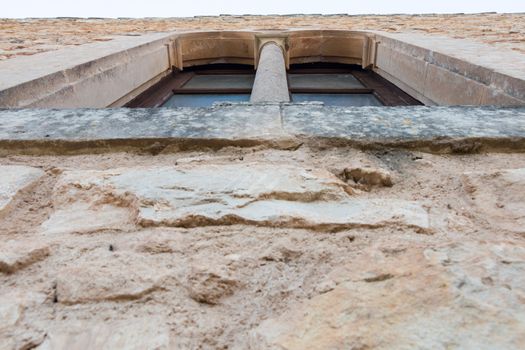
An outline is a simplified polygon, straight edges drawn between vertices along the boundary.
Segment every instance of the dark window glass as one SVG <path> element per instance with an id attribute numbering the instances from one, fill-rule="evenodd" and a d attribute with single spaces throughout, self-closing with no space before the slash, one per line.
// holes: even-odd
<path id="1" fill-rule="evenodd" d="M 161 107 L 211 107 L 214 103 L 223 102 L 248 102 L 250 98 L 250 94 L 175 94 L 164 103 Z"/>
<path id="2" fill-rule="evenodd" d="M 254 75 L 240 74 L 221 74 L 219 75 L 197 75 L 191 78 L 187 83 L 182 86 L 182 89 L 251 89 L 253 85 L 254 81 Z"/>
<path id="3" fill-rule="evenodd" d="M 292 93 L 292 102 L 309 102 L 316 101 L 323 102 L 327 106 L 382 106 L 381 102 L 372 94 L 339 94 L 307 93 Z"/>
<path id="4" fill-rule="evenodd" d="M 365 88 L 352 74 L 289 74 L 288 78 L 290 89 L 299 88 L 328 89 L 346 89 Z"/>

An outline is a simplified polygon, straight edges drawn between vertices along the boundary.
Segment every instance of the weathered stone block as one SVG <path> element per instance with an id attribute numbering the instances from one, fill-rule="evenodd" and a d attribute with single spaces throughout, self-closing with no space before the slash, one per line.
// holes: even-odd
<path id="1" fill-rule="evenodd" d="M 428 63 L 425 61 L 395 50 L 380 43 L 377 50 L 377 67 L 382 70 L 401 81 L 412 89 L 422 94 L 425 90 L 425 82 Z"/>
<path id="2" fill-rule="evenodd" d="M 427 72 L 425 79 L 424 94 L 433 101 L 441 105 L 477 105 L 481 104 L 482 97 L 489 88 L 487 86 L 435 65 L 428 65 Z"/>
<path id="3" fill-rule="evenodd" d="M 219 303 L 221 299 L 232 295 L 236 289 L 240 287 L 241 283 L 231 275 L 229 273 L 226 269 L 221 269 L 216 267 L 200 266 L 192 266 L 186 279 L 187 289 L 190 297 L 198 302 L 214 305 Z"/>
<path id="4" fill-rule="evenodd" d="M 50 253 L 50 248 L 47 244 L 29 241 L 9 241 L 0 243 L 0 272 L 5 273 L 13 273 L 21 269 L 46 258 Z"/>
<path id="5" fill-rule="evenodd" d="M 71 203 L 95 196 L 89 210 L 100 210 L 100 203 L 117 202 L 126 203 L 130 214 L 136 215 L 136 222 L 143 226 L 158 225 L 191 227 L 207 225 L 225 225 L 239 223 L 274 226 L 311 228 L 315 229 L 366 226 L 376 227 L 390 224 L 407 226 L 425 230 L 429 229 L 428 213 L 418 203 L 400 200 L 366 199 L 351 195 L 355 192 L 351 187 L 326 170 L 302 168 L 285 164 L 271 165 L 260 163 L 239 163 L 222 165 L 188 164 L 184 166 L 151 168 L 125 168 L 108 171 L 71 171 L 63 173 L 55 192 L 55 203 Z M 52 215 L 46 227 L 51 228 L 56 216 L 66 223 L 69 209 L 56 204 L 59 210 Z M 115 222 L 109 222 L 108 227 L 114 227 Z M 76 212 L 75 217 L 82 216 L 81 212 Z"/>
<path id="6" fill-rule="evenodd" d="M 44 175 L 44 171 L 33 167 L 23 166 L 8 165 L 6 166 L 0 166 L 0 217 L 2 217 L 9 207 L 9 205 L 15 196 L 21 191 L 28 188 L 35 183 L 38 179 Z"/>
<path id="7" fill-rule="evenodd" d="M 42 342 L 46 333 L 39 328 L 34 326 L 30 320 L 26 319 L 25 314 L 28 309 L 33 310 L 45 302 L 46 295 L 41 293 L 27 292 L 12 292 L 4 293 L 0 299 L 0 350 L 25 349 L 29 349 L 33 348 Z"/>
<path id="8" fill-rule="evenodd" d="M 162 282 L 168 274 L 166 270 L 154 266 L 148 261 L 140 256 L 124 253 L 115 253 L 107 257 L 99 256 L 86 261 L 82 260 L 75 262 L 75 266 L 58 270 L 56 286 L 56 297 L 58 302 L 65 304 L 76 304 L 112 300 L 129 300 L 138 299 L 162 287 Z"/>
<path id="9" fill-rule="evenodd" d="M 64 203 L 59 207 L 60 209 L 51 215 L 49 219 L 42 223 L 42 233 L 50 235 L 68 233 L 76 233 L 80 234 L 111 230 L 121 231 L 132 227 L 133 216 L 129 209 L 110 204 L 103 204 L 99 205 L 95 208 L 88 202 L 77 202 L 70 205 Z"/>
<path id="10" fill-rule="evenodd" d="M 172 349 L 169 328 L 163 319 L 154 317 L 138 318 L 128 320 L 91 323 L 84 323 L 79 321 L 73 322 L 68 322 L 67 326 L 52 329 L 47 335 L 45 341 L 37 348 L 40 350 L 75 350 L 94 349 L 107 350 L 122 349 L 151 350 Z"/>
<path id="11" fill-rule="evenodd" d="M 517 169 L 505 169 L 493 172 L 470 172 L 463 174 L 462 179 L 463 184 L 468 200 L 472 205 L 474 210 L 482 220 L 486 220 L 489 224 L 502 229 L 520 233 L 525 233 L 525 168 Z"/>
<path id="12" fill-rule="evenodd" d="M 279 317 L 266 320 L 251 333 L 251 349 L 348 349 L 371 348 L 443 348 L 451 344 L 459 348 L 519 348 L 525 340 L 523 319 L 525 308 L 518 296 L 523 292 L 524 265 L 501 261 L 507 255 L 510 262 L 523 261 L 525 251 L 515 243 L 503 240 L 483 243 L 465 240 L 453 244 L 427 249 L 423 247 L 400 248 L 394 251 L 374 248 L 364 252 L 355 263 L 337 269 L 328 275 L 323 287 L 318 289 L 319 294 L 297 306 L 283 312 Z"/>

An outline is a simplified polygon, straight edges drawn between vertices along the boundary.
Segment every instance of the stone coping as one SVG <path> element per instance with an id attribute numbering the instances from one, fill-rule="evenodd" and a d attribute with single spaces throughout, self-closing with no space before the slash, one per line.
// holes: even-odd
<path id="1" fill-rule="evenodd" d="M 36 109 L 0 110 L 0 151 L 2 155 L 17 154 L 62 154 L 107 152 L 139 149 L 153 154 L 170 149 L 177 150 L 191 148 L 219 148 L 227 146 L 247 146 L 264 145 L 280 148 L 293 148 L 311 140 L 328 142 L 330 146 L 349 145 L 364 147 L 391 146 L 425 150 L 433 152 L 466 153 L 480 151 L 502 151 L 521 152 L 525 150 L 525 108 L 467 107 L 427 107 L 423 106 L 403 107 L 327 107 L 317 104 L 233 104 L 216 106 L 212 108 L 102 109 Z"/>

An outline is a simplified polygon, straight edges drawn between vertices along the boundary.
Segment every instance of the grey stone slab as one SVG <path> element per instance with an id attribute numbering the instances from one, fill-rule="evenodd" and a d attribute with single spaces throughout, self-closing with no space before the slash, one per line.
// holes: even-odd
<path id="1" fill-rule="evenodd" d="M 34 109 L 0 110 L 0 141 L 13 146 L 19 141 L 65 141 L 70 142 L 147 139 L 169 139 L 244 140 L 248 139 L 273 140 L 283 137 L 305 136 L 310 137 L 336 138 L 361 141 L 407 141 L 448 139 L 525 139 L 525 108 L 471 107 L 430 107 L 422 106 L 400 107 L 328 107 L 318 103 L 300 104 L 242 104 L 220 105 L 210 108 L 106 109 Z"/>
<path id="2" fill-rule="evenodd" d="M 425 140 L 445 137 L 456 138 L 490 138 L 525 137 L 525 108 L 469 107 L 355 107 L 343 108 L 314 105 L 285 105 L 283 109 L 283 126 L 286 131 L 295 135 L 302 135 L 343 138 L 357 140 Z"/>
<path id="3" fill-rule="evenodd" d="M 0 140 L 94 140 L 148 138 L 222 138 L 229 139 L 262 137 L 268 135 L 275 135 L 282 132 L 279 114 L 279 106 L 271 105 L 248 108 L 244 105 L 234 105 L 214 108 L 178 108 L 136 109 L 68 109 L 0 110 Z"/>

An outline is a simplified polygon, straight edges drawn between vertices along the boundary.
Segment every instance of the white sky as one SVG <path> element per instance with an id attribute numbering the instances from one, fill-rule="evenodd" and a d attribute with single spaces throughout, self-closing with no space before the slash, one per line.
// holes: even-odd
<path id="1" fill-rule="evenodd" d="M 198 15 L 238 14 L 286 14 L 301 13 L 306 14 L 313 13 L 332 14 L 337 13 L 360 14 L 425 13 L 447 13 L 506 12 L 525 12 L 525 0 L 411 0 L 289 0 L 140 0 L 0 0 L 0 18 L 47 17 L 69 16 L 74 17 L 184 17 Z"/>

